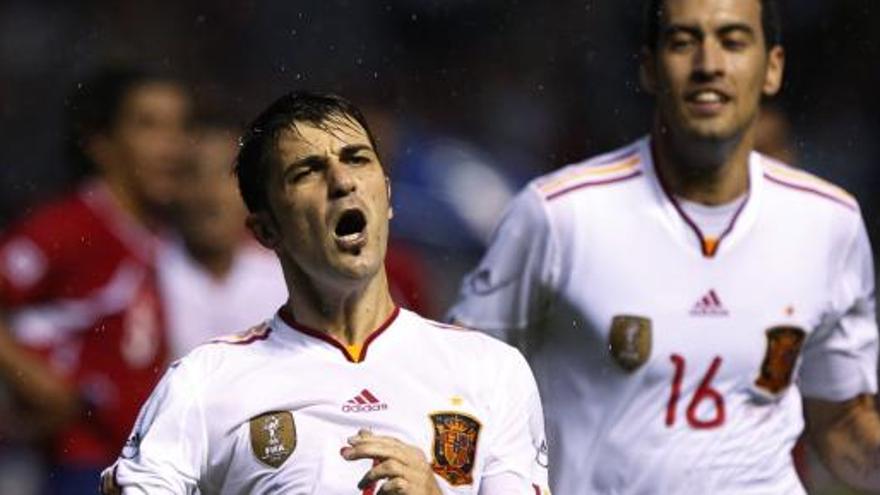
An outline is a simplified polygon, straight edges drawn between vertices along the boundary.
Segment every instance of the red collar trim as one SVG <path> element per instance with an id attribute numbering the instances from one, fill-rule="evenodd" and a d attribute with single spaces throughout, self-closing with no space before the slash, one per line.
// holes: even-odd
<path id="1" fill-rule="evenodd" d="M 356 363 L 363 362 L 366 358 L 369 346 L 382 333 L 395 321 L 400 312 L 400 308 L 396 305 L 384 322 L 365 339 L 360 354 L 360 359 L 351 355 L 345 346 L 326 332 L 308 327 L 296 321 L 287 305 L 284 305 L 278 313 L 283 322 L 294 330 L 309 336 L 323 341 L 331 345 L 339 350 L 349 362 Z"/>
<path id="2" fill-rule="evenodd" d="M 667 197 L 678 213 L 695 234 L 700 245 L 702 255 L 707 258 L 713 258 L 717 252 L 722 242 L 733 229 L 740 215 L 749 201 L 751 194 L 751 184 L 746 194 L 746 197 L 734 213 L 728 225 L 718 238 L 714 244 L 710 244 L 700 229 L 692 219 L 687 215 L 678 202 L 667 185 L 657 164 L 655 146 L 652 139 L 650 150 L 654 170 L 662 191 Z M 751 180 L 751 174 L 748 179 Z"/>

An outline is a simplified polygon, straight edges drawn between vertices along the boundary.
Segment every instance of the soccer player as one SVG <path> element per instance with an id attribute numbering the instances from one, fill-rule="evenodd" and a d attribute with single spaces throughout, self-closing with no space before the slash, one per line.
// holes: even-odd
<path id="1" fill-rule="evenodd" d="M 253 122 L 243 139 L 236 166 L 240 189 L 249 210 L 248 224 L 261 244 L 275 251 L 283 268 L 291 297 L 273 319 L 246 332 L 201 346 L 172 366 L 145 406 L 119 459 L 101 481 L 105 492 L 142 493 L 249 493 L 394 494 L 532 494 L 546 489 L 543 419 L 537 388 L 524 358 L 516 350 L 479 333 L 436 323 L 394 306 L 383 267 L 391 215 L 389 183 L 367 124 L 358 109 L 340 97 L 295 91 L 277 100 Z"/>
<path id="2" fill-rule="evenodd" d="M 509 207 L 481 264 L 463 282 L 460 298 L 449 314 L 455 320 L 524 344 L 545 401 L 553 491 L 566 494 L 727 493 L 798 494 L 804 491 L 793 469 L 790 452 L 804 425 L 822 458 L 837 476 L 856 487 L 880 489 L 880 420 L 875 410 L 878 343 L 871 250 L 856 200 L 834 185 L 752 151 L 760 100 L 780 90 L 785 53 L 780 45 L 778 12 L 772 0 L 651 0 L 641 72 L 644 87 L 655 96 L 656 110 L 651 135 L 620 149 L 562 169 L 531 182 Z"/>
<path id="3" fill-rule="evenodd" d="M 154 256 L 169 201 L 173 195 L 175 170 L 184 156 L 190 99 L 178 81 L 136 70 L 111 68 L 78 86 L 69 102 L 72 123 L 71 150 L 76 158 L 94 167 L 96 173 L 74 191 L 23 216 L 0 237 L 0 378 L 13 392 L 23 411 L 23 426 L 33 437 L 48 437 L 52 445 L 51 493 L 92 493 L 100 470 L 115 458 L 119 442 L 124 441 L 141 404 L 158 381 L 167 362 L 165 332 L 155 281 Z"/>
<path id="4" fill-rule="evenodd" d="M 178 193 L 172 222 L 179 234 L 160 251 L 157 271 L 168 328 L 171 356 L 175 359 L 180 358 L 198 345 L 211 339 L 243 328 L 264 318 L 280 306 L 287 298 L 287 291 L 278 261 L 272 252 L 258 245 L 245 226 L 247 212 L 231 170 L 238 150 L 239 129 L 219 116 L 208 115 L 197 119 L 187 161 L 180 168 Z"/>

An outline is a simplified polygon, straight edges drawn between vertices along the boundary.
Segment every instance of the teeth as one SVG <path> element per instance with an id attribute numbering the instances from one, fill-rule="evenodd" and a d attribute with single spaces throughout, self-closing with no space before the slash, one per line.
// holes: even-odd
<path id="1" fill-rule="evenodd" d="M 723 98 L 719 93 L 712 91 L 701 91 L 693 96 L 693 100 L 700 103 L 717 103 L 721 102 Z"/>

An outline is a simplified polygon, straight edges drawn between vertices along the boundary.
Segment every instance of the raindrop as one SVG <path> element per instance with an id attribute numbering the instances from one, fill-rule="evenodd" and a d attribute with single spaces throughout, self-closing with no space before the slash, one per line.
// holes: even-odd
<path id="1" fill-rule="evenodd" d="M 413 22 L 414 20 L 414 22 L 418 20 L 418 18 L 417 14 L 413 13 L 410 17 Z"/>

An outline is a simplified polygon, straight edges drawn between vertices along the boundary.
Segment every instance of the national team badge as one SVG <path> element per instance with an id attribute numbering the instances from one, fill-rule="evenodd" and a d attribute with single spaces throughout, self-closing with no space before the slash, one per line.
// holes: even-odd
<path id="1" fill-rule="evenodd" d="M 651 320 L 640 316 L 624 315 L 613 316 L 609 337 L 609 348 L 612 356 L 624 370 L 631 372 L 643 365 L 650 357 L 652 344 L 651 327 Z"/>
<path id="2" fill-rule="evenodd" d="M 265 465 L 275 468 L 280 467 L 294 451 L 297 439 L 293 415 L 287 411 L 265 413 L 250 420 L 250 435 L 252 451 L 258 460 Z"/>
<path id="3" fill-rule="evenodd" d="M 755 383 L 756 386 L 775 395 L 785 389 L 791 384 L 793 372 L 805 338 L 805 333 L 802 329 L 791 326 L 777 326 L 766 330 L 767 344 L 767 350 L 761 368 L 760 374 Z"/>
<path id="4" fill-rule="evenodd" d="M 434 472 L 442 477 L 452 486 L 468 485 L 473 483 L 472 471 L 475 463 L 477 443 L 481 425 L 477 420 L 467 415 L 456 412 L 443 412 L 430 415 L 434 430 L 434 438 L 432 450 L 433 455 L 432 468 Z"/>

